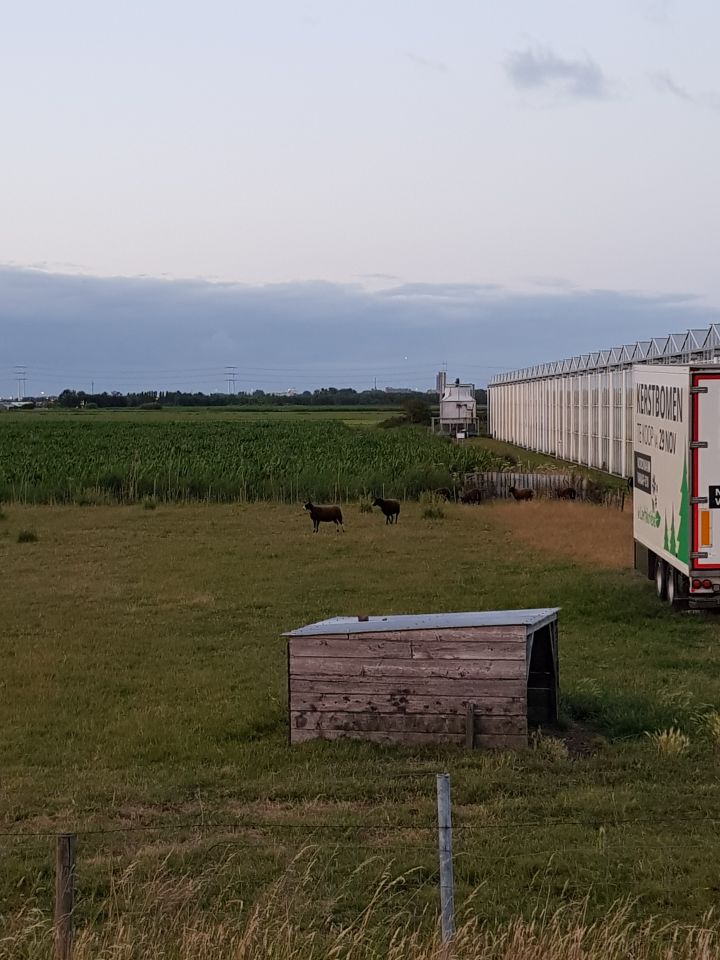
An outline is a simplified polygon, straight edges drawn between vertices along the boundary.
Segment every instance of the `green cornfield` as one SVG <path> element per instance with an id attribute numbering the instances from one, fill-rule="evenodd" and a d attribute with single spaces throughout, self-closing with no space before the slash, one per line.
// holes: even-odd
<path id="1" fill-rule="evenodd" d="M 350 428 L 339 422 L 234 423 L 225 421 L 191 422 L 60 422 L 16 421 L 0 424 L 0 500 L 33 503 L 82 503 L 135 502 L 150 496 L 162 501 L 206 500 L 210 501 L 301 500 L 350 500 L 372 493 L 413 499 L 426 490 L 450 484 L 464 473 L 501 467 L 496 457 L 477 447 L 461 447 L 430 435 L 425 429 L 378 430 Z"/>

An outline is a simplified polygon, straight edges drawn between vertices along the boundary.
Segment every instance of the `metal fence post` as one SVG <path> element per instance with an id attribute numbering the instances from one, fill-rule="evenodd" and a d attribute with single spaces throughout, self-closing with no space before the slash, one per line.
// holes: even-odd
<path id="1" fill-rule="evenodd" d="M 452 855 L 452 835 L 450 793 L 450 779 L 448 774 L 438 774 L 436 778 L 437 794 L 439 863 L 440 874 L 441 924 L 441 932 L 442 942 L 448 950 L 455 932 L 454 919 L 454 885 Z"/>
<path id="2" fill-rule="evenodd" d="M 56 863 L 54 952 L 55 960 L 71 960 L 72 951 L 74 895 L 75 851 L 76 838 L 74 834 L 64 834 L 57 837 L 56 848 Z"/>

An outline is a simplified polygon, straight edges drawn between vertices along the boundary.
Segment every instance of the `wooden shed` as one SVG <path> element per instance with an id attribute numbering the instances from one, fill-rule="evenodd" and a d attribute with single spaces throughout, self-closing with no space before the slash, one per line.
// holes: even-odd
<path id="1" fill-rule="evenodd" d="M 528 728 L 557 720 L 558 690 L 557 608 L 358 618 L 337 617 L 287 632 L 290 738 L 291 744 L 317 738 L 328 739 L 350 738 L 397 744 L 453 743 L 481 747 L 507 748 L 527 745 Z"/>

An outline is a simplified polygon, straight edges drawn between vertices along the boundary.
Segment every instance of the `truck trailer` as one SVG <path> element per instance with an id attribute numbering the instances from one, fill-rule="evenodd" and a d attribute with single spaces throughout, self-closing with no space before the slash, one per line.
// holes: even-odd
<path id="1" fill-rule="evenodd" d="M 656 583 L 656 595 L 673 606 L 720 607 L 720 365 L 641 365 L 633 366 L 633 474 L 634 566 Z"/>

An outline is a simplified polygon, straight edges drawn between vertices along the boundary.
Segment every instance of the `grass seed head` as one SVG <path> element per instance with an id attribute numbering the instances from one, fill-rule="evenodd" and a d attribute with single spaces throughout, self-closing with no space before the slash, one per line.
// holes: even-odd
<path id="1" fill-rule="evenodd" d="M 686 752 L 690 745 L 690 738 L 678 728 L 674 727 L 670 727 L 669 729 L 647 734 L 659 754 L 663 756 L 678 756 Z"/>

